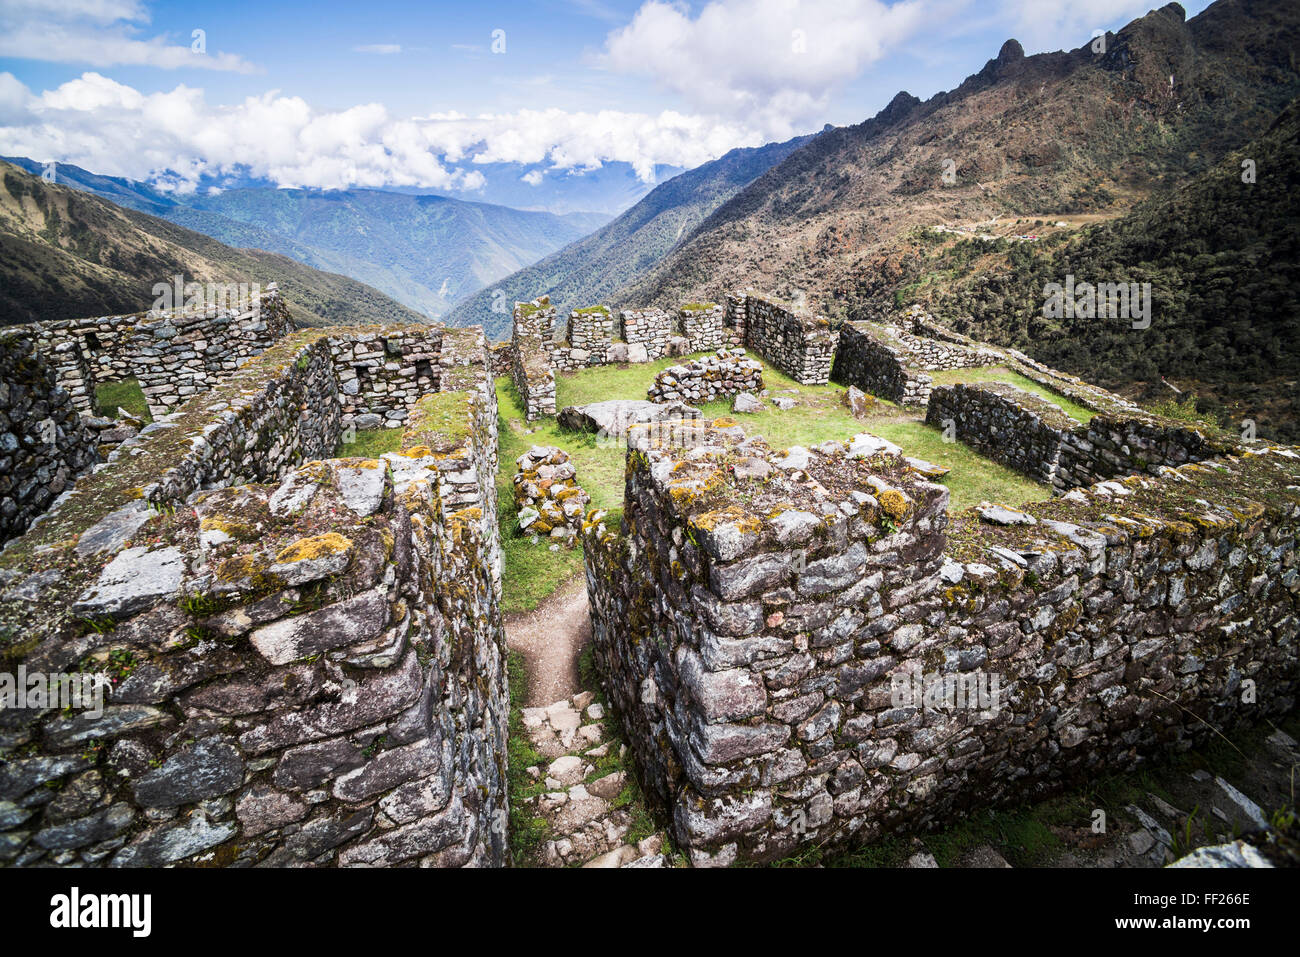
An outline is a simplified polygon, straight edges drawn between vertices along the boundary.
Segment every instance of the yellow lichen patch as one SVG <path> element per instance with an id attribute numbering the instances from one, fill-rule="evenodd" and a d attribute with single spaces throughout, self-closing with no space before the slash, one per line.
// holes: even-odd
<path id="1" fill-rule="evenodd" d="M 895 521 L 901 520 L 908 514 L 911 504 L 901 491 L 894 489 L 886 489 L 875 496 L 882 510 L 887 516 Z"/>
<path id="2" fill-rule="evenodd" d="M 245 580 L 255 580 L 266 574 L 269 563 L 266 557 L 258 552 L 246 555 L 236 556 L 226 560 L 219 566 L 216 572 L 218 578 L 227 582 L 237 582 Z"/>
<path id="3" fill-rule="evenodd" d="M 739 423 L 734 419 L 726 416 L 717 418 L 712 423 L 712 427 L 720 429 L 736 427 Z"/>
<path id="4" fill-rule="evenodd" d="M 417 445 L 399 450 L 396 454 L 411 458 L 421 458 L 433 456 L 434 454 L 431 448 L 426 445 Z"/>
<path id="5" fill-rule="evenodd" d="M 669 492 L 670 497 L 675 504 L 683 507 L 693 502 L 699 496 L 699 488 L 693 483 L 671 486 Z"/>
<path id="6" fill-rule="evenodd" d="M 1232 520 L 1224 516 L 1218 516 L 1207 513 L 1194 514 L 1190 513 L 1181 513 L 1183 517 L 1195 525 L 1212 532 L 1218 531 L 1232 527 Z"/>
<path id="7" fill-rule="evenodd" d="M 347 538 L 335 532 L 329 532 L 321 535 L 300 539 L 283 549 L 276 557 L 276 564 L 286 564 L 322 558 L 327 556 L 346 553 L 352 549 L 353 543 Z"/>
<path id="8" fill-rule="evenodd" d="M 734 525 L 740 532 L 758 534 L 762 529 L 762 524 L 757 518 L 738 506 L 732 505 L 725 508 L 711 511 L 692 518 L 690 522 L 691 526 L 705 532 L 712 531 L 721 525 L 728 524 Z"/>
<path id="9" fill-rule="evenodd" d="M 297 473 L 317 483 L 323 483 L 329 480 L 330 476 L 330 471 L 328 466 L 323 461 L 315 460 L 304 464 L 298 469 Z"/>
<path id="10" fill-rule="evenodd" d="M 220 531 L 233 538 L 247 540 L 256 536 L 257 528 L 250 524 L 233 521 L 217 516 L 209 516 L 201 519 L 200 526 L 201 531 Z"/>
<path id="11" fill-rule="evenodd" d="M 1252 521 L 1261 517 L 1265 514 L 1265 507 L 1261 504 L 1257 502 L 1252 502 L 1240 507 L 1229 507 L 1229 509 L 1234 516 L 1240 520 L 1245 521 Z"/>

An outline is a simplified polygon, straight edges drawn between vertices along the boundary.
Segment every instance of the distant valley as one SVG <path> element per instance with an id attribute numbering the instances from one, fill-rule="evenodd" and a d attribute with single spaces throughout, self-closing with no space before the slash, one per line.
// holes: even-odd
<path id="1" fill-rule="evenodd" d="M 607 214 L 533 212 L 433 195 L 362 189 L 329 191 L 252 188 L 229 189 L 211 195 L 166 193 L 142 183 L 98 175 L 75 166 L 55 164 L 55 182 L 91 192 L 122 206 L 154 215 L 236 247 L 250 247 L 277 253 L 316 268 L 346 275 L 375 288 L 429 318 L 442 317 L 458 302 L 485 286 L 590 233 L 608 221 Z M 9 160 L 34 175 L 43 172 L 44 165 L 23 157 Z"/>
<path id="2" fill-rule="evenodd" d="M 307 325 L 426 321 L 420 314 L 354 278 L 315 269 L 285 255 L 258 249 L 237 249 L 163 219 L 123 207 L 83 191 L 49 183 L 13 165 L 0 162 L 0 324 L 130 313 L 148 309 L 154 299 L 153 286 L 183 275 L 187 281 L 253 283 L 277 282 L 297 322 Z"/>

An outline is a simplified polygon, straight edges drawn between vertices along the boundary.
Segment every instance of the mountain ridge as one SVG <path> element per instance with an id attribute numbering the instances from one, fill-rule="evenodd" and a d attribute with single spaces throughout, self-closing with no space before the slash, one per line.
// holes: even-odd
<path id="1" fill-rule="evenodd" d="M 186 281 L 277 283 L 297 322 L 307 325 L 404 322 L 424 323 L 424 317 L 362 282 L 309 267 L 280 254 L 254 249 L 233 249 L 212 238 L 151 215 L 117 205 L 91 193 L 45 181 L 12 164 L 0 163 L 0 313 L 4 324 L 131 313 L 150 308 L 154 299 L 153 286 L 183 274 Z"/>
<path id="2" fill-rule="evenodd" d="M 453 325 L 482 324 L 490 336 L 503 339 L 509 335 L 509 306 L 515 301 L 526 301 L 547 293 L 562 311 L 604 302 L 632 274 L 664 257 L 696 223 L 703 221 L 714 208 L 769 167 L 825 131 L 759 147 L 737 148 L 716 159 L 661 183 L 636 204 L 597 231 L 515 273 L 493 283 L 453 309 L 446 319 Z M 494 303 L 505 303 L 505 311 L 494 310 Z"/>
<path id="3" fill-rule="evenodd" d="M 609 220 L 602 213 L 553 213 L 525 210 L 434 194 L 365 189 L 333 190 L 234 188 L 206 196 L 198 193 L 178 196 L 135 181 L 103 176 L 66 164 L 54 164 L 55 180 L 88 191 L 117 204 L 171 221 L 236 247 L 254 247 L 285 255 L 309 266 L 349 276 L 374 287 L 428 317 L 438 317 L 475 290 L 586 235 Z M 45 165 L 21 156 L 7 160 L 36 175 Z"/>
<path id="4" fill-rule="evenodd" d="M 1189 22 L 1177 3 L 1153 11 L 1106 37 L 1105 54 L 1095 54 L 1090 46 L 1027 57 L 1013 39 L 958 87 L 921 102 L 902 92 L 882 111 L 858 126 L 835 128 L 795 151 L 719 206 L 649 272 L 615 291 L 611 306 L 663 304 L 718 296 L 730 288 L 751 285 L 791 300 L 806 296 L 810 304 L 834 318 L 858 318 L 852 293 L 858 276 L 894 237 L 919 225 L 1002 216 L 1104 211 L 1121 212 L 1160 188 L 1165 180 L 1198 171 L 1263 128 L 1300 89 L 1300 76 L 1288 52 L 1300 39 L 1297 11 L 1253 0 L 1219 0 Z M 942 179 L 948 167 L 955 182 Z"/>

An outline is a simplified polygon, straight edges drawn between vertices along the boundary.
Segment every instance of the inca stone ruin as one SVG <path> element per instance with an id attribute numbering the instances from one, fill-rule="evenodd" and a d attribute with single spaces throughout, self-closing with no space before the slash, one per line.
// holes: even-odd
<path id="1" fill-rule="evenodd" d="M 832 323 L 747 291 L 670 310 L 576 309 L 557 340 L 556 310 L 545 298 L 515 305 L 511 343 L 492 346 L 479 330 L 403 325 L 296 330 L 274 289 L 249 309 L 105 318 L 14 327 L 0 336 L 0 535 L 0 617 L 7 671 L 94 678 L 109 689 L 101 714 L 47 702 L 0 711 L 0 862 L 12 866 L 502 866 L 509 862 L 508 672 L 502 614 L 502 530 L 498 521 L 498 375 L 516 392 L 530 424 L 556 418 L 556 377 L 596 366 L 684 361 L 643 377 L 646 397 L 563 409 L 562 425 L 625 450 L 623 511 L 594 508 L 567 453 L 539 441 L 517 461 L 514 492 L 521 534 L 582 545 L 595 662 L 612 714 L 585 693 L 521 715 L 549 763 L 529 813 L 570 829 L 543 849 L 551 865 L 663 866 L 667 841 L 693 866 L 759 863 L 916 832 L 1179 752 L 1215 730 L 1256 723 L 1294 708 L 1299 666 L 1300 452 L 1209 437 L 1011 351 L 971 341 L 913 310 L 890 324 Z M 743 412 L 767 408 L 760 362 L 801 384 L 849 386 L 858 410 L 875 398 L 924 408 L 933 428 L 1053 490 L 1049 501 L 954 511 L 939 469 L 868 433 L 810 448 L 777 446 L 733 419 L 704 417 L 696 405 L 725 398 Z M 590 779 L 599 761 L 625 747 L 663 833 L 626 843 L 632 817 L 615 803 L 619 780 Z M 1084 425 L 1040 397 L 1003 383 L 933 384 L 933 372 L 1001 365 L 1092 413 Z M 156 421 L 140 428 L 92 414 L 96 383 L 137 378 Z M 375 428 L 401 429 L 400 450 L 375 457 L 336 457 L 344 437 Z M 949 708 L 952 690 L 979 706 Z"/>

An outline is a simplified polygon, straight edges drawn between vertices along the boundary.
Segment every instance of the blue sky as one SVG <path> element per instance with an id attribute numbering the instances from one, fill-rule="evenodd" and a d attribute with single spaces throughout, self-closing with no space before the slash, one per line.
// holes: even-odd
<path id="1" fill-rule="evenodd" d="M 514 163 L 529 183 L 555 173 L 625 162 L 649 179 L 656 164 L 691 167 L 730 149 L 864 120 L 902 89 L 924 98 L 957 85 L 1014 36 L 1031 52 L 1082 46 L 1094 30 L 1118 28 L 1154 4 L 1127 0 L 899 0 L 713 0 L 707 3 L 604 0 L 537 0 L 527 3 L 414 3 L 392 0 L 340 3 L 151 2 L 139 0 L 0 0 L 0 152 L 72 162 L 100 172 L 191 186 L 206 174 L 239 168 L 281 184 L 329 187 L 403 185 L 471 192 L 482 185 L 474 163 Z M 203 30 L 204 51 L 191 50 L 194 30 Z M 1190 17 L 1208 3 L 1184 3 Z"/>

